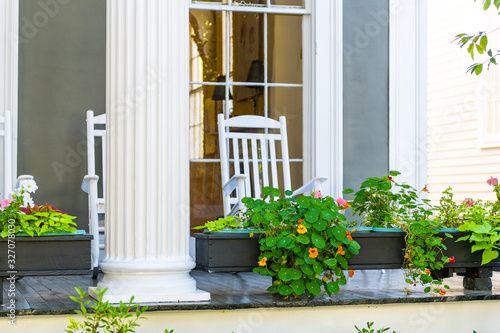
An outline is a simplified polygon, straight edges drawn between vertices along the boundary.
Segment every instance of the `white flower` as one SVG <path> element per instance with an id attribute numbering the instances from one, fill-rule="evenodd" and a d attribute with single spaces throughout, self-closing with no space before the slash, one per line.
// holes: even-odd
<path id="1" fill-rule="evenodd" d="M 38 188 L 38 187 L 34 179 L 28 179 L 22 183 L 22 189 L 24 189 L 28 192 L 30 193 L 34 193 Z"/>
<path id="2" fill-rule="evenodd" d="M 28 205 L 32 207 L 34 206 L 34 202 L 32 197 L 31 197 L 29 193 L 24 193 L 22 194 L 23 198 L 23 203 L 25 203 L 21 206 L 25 207 L 29 206 Z"/>

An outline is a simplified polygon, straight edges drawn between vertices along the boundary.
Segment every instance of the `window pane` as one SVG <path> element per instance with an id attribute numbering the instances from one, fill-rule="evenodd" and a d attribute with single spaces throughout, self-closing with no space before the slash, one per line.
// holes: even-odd
<path id="1" fill-rule="evenodd" d="M 203 85 L 190 85 L 190 136 L 190 159 L 198 159 L 219 158 L 217 128 L 217 114 L 222 112 L 225 107 L 225 100 L 213 100 L 215 86 Z"/>
<path id="2" fill-rule="evenodd" d="M 302 83 L 302 17 L 295 15 L 273 15 L 269 14 L 268 17 L 268 82 L 275 83 Z"/>
<path id="3" fill-rule="evenodd" d="M 278 120 L 280 116 L 286 116 L 288 138 L 289 154 L 290 158 L 301 159 L 302 157 L 302 132 L 303 124 L 302 101 L 302 88 L 298 87 L 287 88 L 283 87 L 269 87 L 269 118 Z M 297 184 L 292 181 L 292 185 L 300 187 L 300 184 Z"/>
<path id="4" fill-rule="evenodd" d="M 226 0 L 193 0 L 193 3 L 198 3 L 196 2 L 203 3 L 212 2 L 216 4 L 220 4 L 222 3 L 227 4 L 228 1 Z"/>
<path id="5" fill-rule="evenodd" d="M 233 61 L 233 74 L 235 82 L 264 82 L 264 75 L 262 70 L 264 57 L 264 33 L 263 29 L 264 15 L 256 13 L 233 13 L 232 27 L 233 33 L 233 46 L 231 52 L 231 57 Z M 251 91 L 241 90 L 239 95 L 234 97 L 238 100 L 250 97 Z"/>
<path id="6" fill-rule="evenodd" d="M 190 205 L 191 227 L 202 225 L 206 222 L 214 220 L 223 215 L 222 192 L 221 185 L 220 162 L 209 162 L 205 163 L 195 162 L 190 162 Z M 191 229 L 191 234 L 201 231 Z"/>
<path id="7" fill-rule="evenodd" d="M 224 41 L 225 31 L 225 21 L 226 12 L 197 10 L 190 10 L 191 64 L 191 81 L 205 81 L 212 82 L 216 81 L 219 76 L 225 74 L 225 50 L 226 46 Z M 197 72 L 193 74 L 193 70 Z"/>
<path id="8" fill-rule="evenodd" d="M 303 0 L 271 0 L 271 5 L 276 5 L 293 6 L 297 6 L 304 7 L 305 5 L 305 1 Z"/>
<path id="9" fill-rule="evenodd" d="M 248 115 L 257 115 L 264 116 L 264 103 L 263 88 L 258 86 L 252 87 L 238 86 L 234 86 L 234 94 L 240 98 L 232 101 L 233 105 L 232 116 Z"/>

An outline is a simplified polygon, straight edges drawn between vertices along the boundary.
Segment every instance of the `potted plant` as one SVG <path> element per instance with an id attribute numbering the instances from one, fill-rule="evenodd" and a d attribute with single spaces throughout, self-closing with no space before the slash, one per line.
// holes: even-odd
<path id="1" fill-rule="evenodd" d="M 347 275 L 352 276 L 353 270 L 347 274 L 344 270 L 349 270 L 348 259 L 359 253 L 360 246 L 353 238 L 347 224 L 343 211 L 346 207 L 330 197 L 323 197 L 319 191 L 309 196 L 289 197 L 292 191 L 285 191 L 285 197 L 281 197 L 280 190 L 266 186 L 263 190 L 263 199 L 244 198 L 243 203 L 247 206 L 242 218 L 244 226 L 264 230 L 265 237 L 259 240 L 261 253 L 258 257 L 259 267 L 254 268 L 254 272 L 273 278 L 273 282 L 267 291 L 287 297 L 291 296 L 298 297 L 304 294 L 311 298 L 320 294 L 323 290 L 330 295 L 339 292 L 341 285 L 345 285 L 347 281 Z"/>
<path id="2" fill-rule="evenodd" d="M 54 207 L 47 204 L 40 206 L 34 205 L 31 195 L 37 188 L 35 181 L 30 180 L 12 194 L 12 198 L 0 200 L 0 226 L 1 230 L 0 245 L 0 252 L 7 254 L 0 258 L 0 280 L 9 275 L 8 271 L 16 271 L 16 275 L 77 274 L 90 274 L 90 243 L 92 236 L 86 235 L 84 231 L 76 231 L 74 217 L 64 213 Z"/>
<path id="3" fill-rule="evenodd" d="M 390 171 L 388 175 L 367 178 L 361 185 L 360 190 L 355 193 L 354 198 L 351 202 L 354 217 L 358 224 L 372 226 L 374 231 L 373 237 L 382 234 L 391 233 L 392 237 L 386 239 L 383 246 L 394 244 L 391 248 L 392 252 L 388 251 L 380 255 L 387 259 L 391 269 L 398 267 L 403 269 L 406 282 L 413 285 L 420 284 L 425 285 L 425 292 L 433 291 L 443 294 L 442 279 L 431 273 L 435 271 L 440 271 L 450 259 L 442 252 L 447 249 L 443 242 L 451 234 L 439 235 L 440 223 L 431 218 L 432 214 L 431 207 L 428 199 L 421 199 L 417 190 L 406 184 L 399 184 L 394 180 L 400 173 L 396 171 Z M 350 188 L 343 192 L 348 195 L 355 192 Z M 397 245 L 402 245 L 398 250 L 394 251 Z M 422 191 L 427 191 L 427 187 L 423 187 Z"/>

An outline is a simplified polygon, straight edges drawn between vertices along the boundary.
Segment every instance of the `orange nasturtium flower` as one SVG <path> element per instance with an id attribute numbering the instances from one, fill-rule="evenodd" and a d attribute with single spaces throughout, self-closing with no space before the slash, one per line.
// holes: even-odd
<path id="1" fill-rule="evenodd" d="M 265 257 L 263 257 L 262 260 L 261 260 L 258 262 L 259 266 L 266 266 L 267 258 Z"/>
<path id="2" fill-rule="evenodd" d="M 352 278 L 354 274 L 354 272 L 357 270 L 348 270 L 349 278 Z"/>
<path id="3" fill-rule="evenodd" d="M 301 223 L 304 219 L 299 219 L 298 222 L 299 226 Z"/>
<path id="4" fill-rule="evenodd" d="M 316 258 L 318 255 L 318 251 L 316 247 L 312 248 L 307 249 L 309 250 L 309 257 L 312 258 Z"/>
<path id="5" fill-rule="evenodd" d="M 425 184 L 424 188 L 420 191 L 423 191 L 429 193 L 430 193 L 428 189 L 427 188 L 427 184 Z"/>
<path id="6" fill-rule="evenodd" d="M 351 235 L 351 231 L 347 230 L 346 229 L 347 238 L 352 241 L 353 241 L 353 239 Z"/>
<path id="7" fill-rule="evenodd" d="M 299 225 L 297 231 L 298 233 L 303 234 L 307 232 L 307 228 L 304 225 L 300 224 Z"/>
<path id="8" fill-rule="evenodd" d="M 426 274 L 431 274 L 431 271 L 428 269 L 427 269 L 423 272 Z"/>
<path id="9" fill-rule="evenodd" d="M 440 289 L 439 292 L 439 294 L 444 296 L 446 293 L 446 291 L 442 289 Z"/>
<path id="10" fill-rule="evenodd" d="M 345 250 L 344 252 L 342 246 L 339 246 L 338 251 L 337 249 L 337 254 L 344 255 L 345 255 Z"/>

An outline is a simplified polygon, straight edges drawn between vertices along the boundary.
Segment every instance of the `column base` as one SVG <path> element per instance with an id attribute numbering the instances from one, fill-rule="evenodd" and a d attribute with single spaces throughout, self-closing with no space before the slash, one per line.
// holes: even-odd
<path id="1" fill-rule="evenodd" d="M 210 300 L 210 293 L 196 289 L 196 282 L 189 274 L 190 270 L 194 267 L 194 263 L 189 260 L 185 261 L 181 260 L 137 261 L 118 261 L 106 259 L 100 264 L 105 276 L 96 285 L 101 289 L 109 288 L 102 299 L 111 303 L 127 302 L 134 295 L 134 303 L 180 302 L 197 302 Z M 97 294 L 94 288 L 89 288 L 89 293 L 92 297 L 97 298 Z"/>
<path id="2" fill-rule="evenodd" d="M 132 294 L 134 298 L 133 304 L 144 303 L 151 303 L 176 302 L 174 303 L 183 302 L 195 302 L 210 301 L 210 293 L 196 289 L 196 290 L 190 293 L 177 294 L 173 295 L 161 295 L 157 293 L 153 295 L 138 294 L 136 289 L 131 289 L 128 293 L 120 294 L 111 294 L 108 290 L 104 296 L 103 299 L 104 302 L 108 301 L 112 304 L 118 304 L 122 301 L 125 302 L 129 301 Z M 96 287 L 89 287 L 88 292 L 93 299 L 98 299 L 96 291 Z"/>

